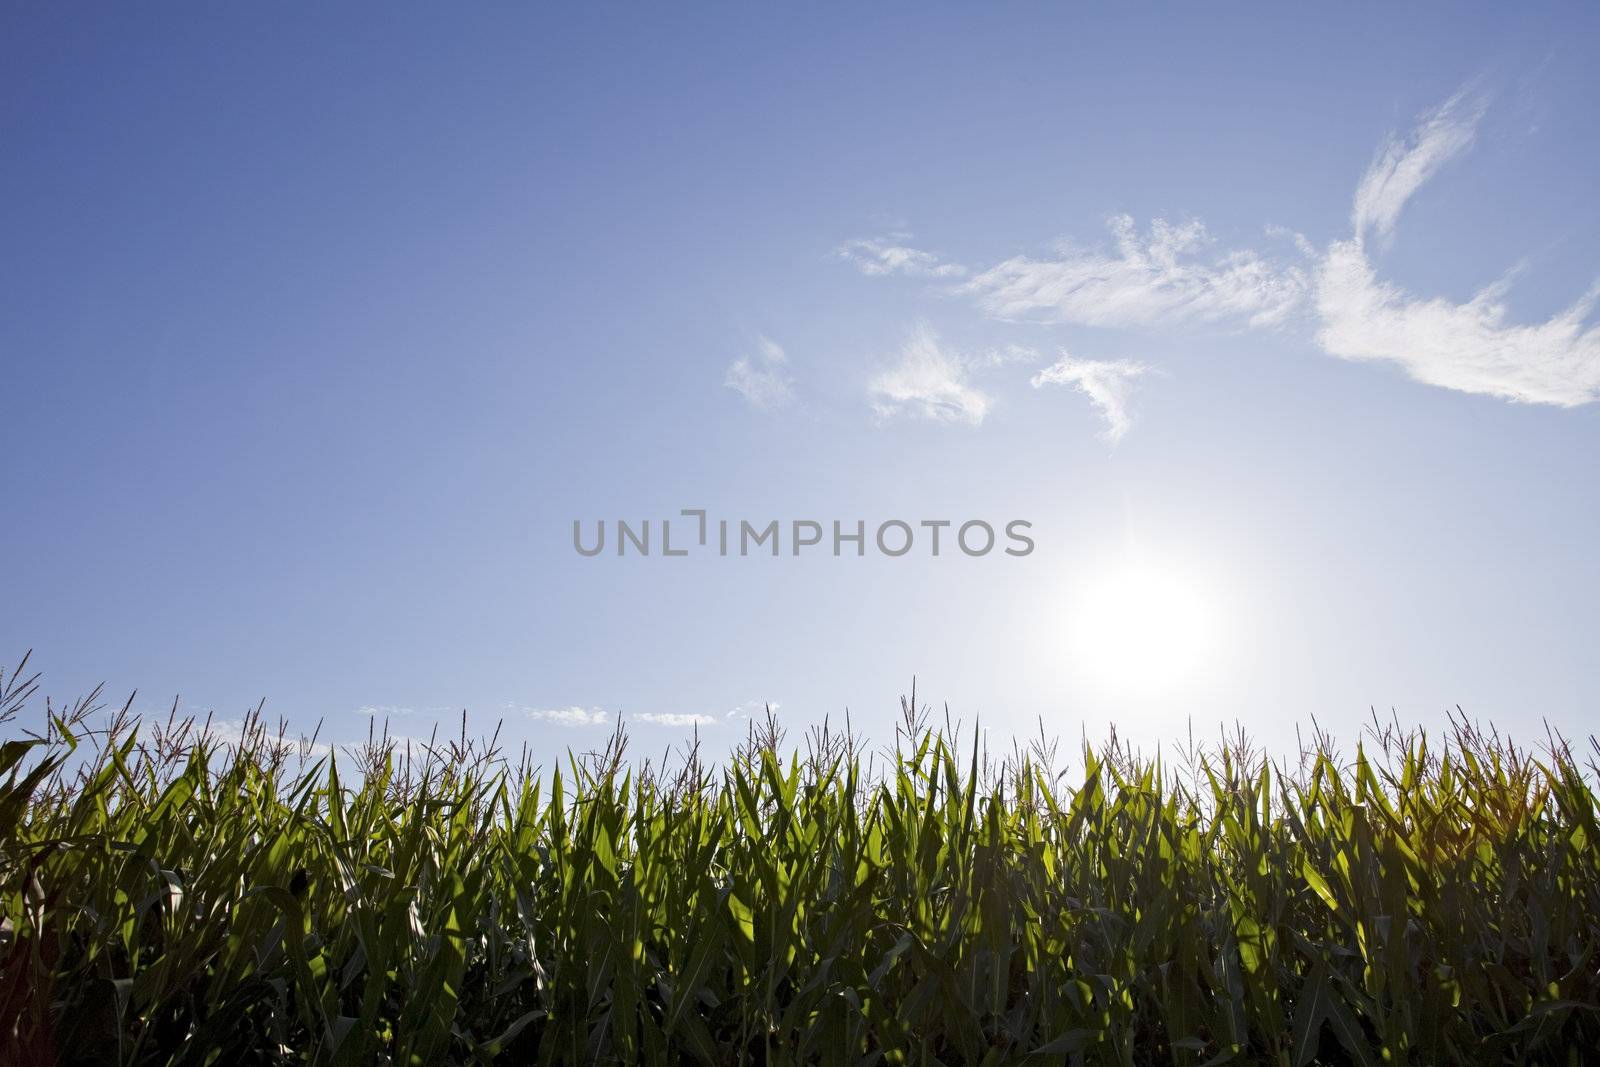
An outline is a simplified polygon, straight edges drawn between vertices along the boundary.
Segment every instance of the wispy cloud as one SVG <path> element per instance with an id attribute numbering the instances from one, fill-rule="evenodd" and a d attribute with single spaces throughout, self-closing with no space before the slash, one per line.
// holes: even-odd
<path id="1" fill-rule="evenodd" d="M 989 348 L 981 355 L 979 362 L 988 367 L 1002 367 L 1023 364 L 1036 363 L 1040 358 L 1040 352 L 1033 347 L 1015 344 Z"/>
<path id="2" fill-rule="evenodd" d="M 1110 218 L 1111 248 L 1062 242 L 1052 257 L 1017 256 L 975 273 L 946 292 L 966 296 L 992 319 L 1139 330 L 1205 322 L 1248 329 L 1309 328 L 1318 347 L 1339 359 L 1394 362 L 1416 380 L 1440 387 L 1523 402 L 1573 407 L 1600 399 L 1600 327 L 1593 322 L 1600 284 L 1545 321 L 1514 323 L 1508 309 L 1509 274 L 1464 301 L 1422 297 L 1381 278 L 1372 255 L 1393 242 L 1405 206 L 1444 165 L 1472 148 L 1488 95 L 1469 87 L 1420 117 L 1414 130 L 1385 139 L 1353 192 L 1350 236 L 1319 248 L 1298 232 L 1268 226 L 1268 236 L 1292 241 L 1298 257 L 1287 261 L 1248 249 L 1220 249 L 1199 220 L 1176 223 L 1157 218 L 1142 233 L 1127 214 Z M 899 363 L 870 382 L 874 409 L 882 416 L 905 413 L 978 425 L 992 406 L 992 397 L 968 383 L 971 370 L 1029 361 L 1031 350 L 1018 345 L 965 359 L 942 348 L 925 326 L 906 346 Z M 1088 395 L 1107 417 L 1107 438 L 1117 440 L 1127 429 L 1127 401 L 1135 374 L 1120 362 L 1099 366 L 1068 358 L 1034 377 L 1034 385 L 1068 384 Z M 940 258 L 883 238 L 851 242 L 839 250 L 868 274 L 934 273 Z"/>
<path id="3" fill-rule="evenodd" d="M 1213 241 L 1198 219 L 1178 224 L 1156 218 L 1142 235 L 1129 215 L 1116 215 L 1107 222 L 1115 243 L 1114 250 L 1081 247 L 1063 241 L 1055 258 L 1014 257 L 976 275 L 959 290 L 975 299 L 984 311 L 995 318 L 1126 328 L 1147 328 L 1195 321 L 1238 322 L 1254 327 L 1271 327 L 1285 322 L 1305 297 L 1309 283 L 1302 268 L 1272 261 L 1251 250 L 1212 251 Z"/>
<path id="4" fill-rule="evenodd" d="M 711 715 L 685 713 L 643 713 L 631 716 L 632 720 L 651 724 L 682 728 L 714 725 L 719 721 Z"/>
<path id="5" fill-rule="evenodd" d="M 1035 374 L 1030 383 L 1036 388 L 1051 385 L 1068 385 L 1085 395 L 1100 412 L 1107 425 L 1101 437 L 1114 444 L 1119 441 L 1132 426 L 1131 400 L 1135 380 L 1149 372 L 1150 368 L 1143 364 L 1127 360 L 1102 361 L 1073 358 L 1064 351 L 1060 360 Z"/>
<path id="6" fill-rule="evenodd" d="M 524 708 L 523 712 L 528 718 L 561 726 L 578 727 L 601 725 L 611 721 L 606 713 L 597 708 L 586 709 L 576 705 L 572 706 L 544 709 Z"/>
<path id="7" fill-rule="evenodd" d="M 1357 186 L 1352 213 L 1352 226 L 1358 243 L 1371 231 L 1383 242 L 1389 241 L 1405 203 L 1439 168 L 1472 145 L 1477 125 L 1485 110 L 1486 98 L 1464 89 L 1442 105 L 1424 114 L 1415 130 L 1405 140 L 1392 135 L 1384 143 Z"/>
<path id="8" fill-rule="evenodd" d="M 417 709 L 412 707 L 383 705 L 365 705 L 355 710 L 357 715 L 381 719 L 411 716 L 417 714 Z"/>
<path id="9" fill-rule="evenodd" d="M 1326 352 L 1345 359 L 1393 361 L 1418 381 L 1455 390 L 1524 402 L 1574 407 L 1600 398 L 1600 327 L 1586 324 L 1600 296 L 1600 287 L 1593 287 L 1566 309 L 1543 322 L 1521 325 L 1510 322 L 1504 298 L 1510 283 L 1509 275 L 1484 288 L 1467 302 L 1421 298 L 1379 278 L 1363 238 L 1370 232 L 1389 241 L 1406 200 L 1444 163 L 1470 146 L 1483 111 L 1482 103 L 1463 93 L 1422 117 L 1417 128 L 1404 140 L 1391 137 L 1360 181 L 1352 213 L 1353 238 L 1333 242 L 1317 266 L 1316 285 L 1317 341 Z"/>
<path id="10" fill-rule="evenodd" d="M 726 373 L 724 384 L 742 395 L 747 403 L 759 410 L 771 410 L 788 405 L 793 401 L 793 378 L 788 371 L 789 360 L 786 353 L 780 345 L 764 336 L 758 340 L 758 351 L 754 356 L 739 358 L 730 365 Z"/>
<path id="11" fill-rule="evenodd" d="M 275 751 L 308 759 L 316 759 L 328 755 L 332 750 L 329 745 L 297 732 L 290 732 L 282 721 L 274 725 L 260 719 L 196 719 L 195 737 L 213 745 L 225 746 L 236 750 L 258 746 L 270 751 Z"/>
<path id="12" fill-rule="evenodd" d="M 981 425 L 992 405 L 992 397 L 970 384 L 968 363 L 960 355 L 943 347 L 936 333 L 926 324 L 918 324 L 904 344 L 895 363 L 867 383 L 871 407 L 882 418 L 906 415 L 941 421 Z"/>
<path id="13" fill-rule="evenodd" d="M 911 234 L 895 233 L 884 236 L 849 240 L 835 250 L 835 255 L 853 264 L 864 274 L 876 276 L 899 274 L 950 278 L 965 275 L 965 267 L 943 260 L 936 254 L 908 246 L 904 242 L 910 240 Z"/>
<path id="14" fill-rule="evenodd" d="M 1565 310 L 1543 322 L 1529 325 L 1509 324 L 1505 303 L 1506 279 L 1489 286 L 1462 304 L 1441 298 L 1422 299 L 1379 279 L 1358 241 L 1335 242 L 1322 262 L 1318 277 L 1317 310 L 1321 321 L 1316 340 L 1331 355 L 1352 360 L 1382 360 L 1396 363 L 1418 382 L 1516 401 L 1570 407 L 1600 399 L 1600 327 L 1585 324 L 1594 309 L 1600 288 L 1592 288 Z"/>
<path id="15" fill-rule="evenodd" d="M 782 705 L 776 701 L 751 700 L 740 704 L 723 714 L 726 719 L 747 719 L 757 714 L 765 714 L 768 709 L 776 713 Z"/>

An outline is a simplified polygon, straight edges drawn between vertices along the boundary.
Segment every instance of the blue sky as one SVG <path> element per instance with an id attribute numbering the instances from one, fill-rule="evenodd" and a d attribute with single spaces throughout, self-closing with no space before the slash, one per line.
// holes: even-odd
<path id="1" fill-rule="evenodd" d="M 1600 638 L 1600 337 L 1588 302 L 1600 273 L 1594 7 L 1416 6 L 1302 12 L 910 6 L 860 8 L 80 9 L 10 7 L 0 18 L 0 366 L 5 378 L 2 656 L 33 655 L 58 698 L 94 686 L 233 719 L 255 702 L 338 741 L 364 734 L 372 707 L 412 735 L 461 710 L 549 748 L 589 745 L 619 711 L 647 750 L 675 742 L 692 722 L 714 746 L 738 737 L 743 710 L 770 700 L 793 729 L 849 708 L 856 726 L 882 737 L 907 686 L 996 734 L 1119 730 L 1148 743 L 1236 721 L 1277 747 L 1314 716 L 1348 738 L 1371 707 L 1432 724 L 1454 705 L 1524 736 L 1590 732 Z M 1032 555 L 865 557 L 579 557 L 571 523 L 675 517 L 685 507 L 732 519 L 1031 521 Z"/>

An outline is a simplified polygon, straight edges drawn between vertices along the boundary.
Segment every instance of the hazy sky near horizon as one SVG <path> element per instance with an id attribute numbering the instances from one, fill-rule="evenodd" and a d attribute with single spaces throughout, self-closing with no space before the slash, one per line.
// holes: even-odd
<path id="1" fill-rule="evenodd" d="M 736 740 L 749 710 L 771 701 L 793 731 L 849 707 L 855 726 L 884 737 L 906 688 L 997 734 L 1118 730 L 1146 744 L 1235 721 L 1276 747 L 1314 717 L 1348 739 L 1372 708 L 1432 724 L 1455 706 L 1522 736 L 1589 733 L 1600 675 L 1600 337 L 1594 305 L 1600 231 L 1600 10 L 1591 5 L 1105 10 L 1061 6 L 284 8 L 11 7 L 0 15 L 0 363 L 5 399 L 0 660 L 27 650 L 57 699 L 90 690 L 234 718 L 256 703 L 337 741 L 363 736 L 373 713 L 413 736 L 460 715 L 549 747 L 591 745 L 619 712 L 650 752 L 697 726 L 714 747 Z M 571 524 L 679 518 L 685 507 L 737 522 L 1030 522 L 1030 556 L 803 552 L 745 557 L 580 557 Z"/>

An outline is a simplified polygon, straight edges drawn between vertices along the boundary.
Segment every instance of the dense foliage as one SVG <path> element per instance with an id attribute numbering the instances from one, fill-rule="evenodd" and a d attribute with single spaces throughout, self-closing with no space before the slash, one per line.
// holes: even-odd
<path id="1" fill-rule="evenodd" d="M 897 747 L 881 755 L 822 731 L 788 758 L 770 729 L 715 769 L 686 750 L 670 770 L 624 760 L 621 743 L 545 772 L 465 740 L 406 748 L 386 740 L 334 755 L 272 736 L 257 719 L 225 746 L 188 723 L 133 724 L 125 714 L 93 732 L 81 703 L 32 737 L 15 726 L 31 687 L 13 674 L 0 707 L 11 735 L 0 755 L 0 1063 L 148 1064 L 405 1063 L 867 1063 L 1301 1064 L 1582 1063 L 1600 1043 L 1600 872 L 1591 774 L 1559 743 L 1535 756 L 1461 725 L 1443 748 L 1388 731 L 1345 759 L 1320 737 L 1292 766 L 1275 766 L 1234 743 L 1164 766 L 1112 745 L 1082 754 L 1069 775 L 1040 744 L 994 761 L 947 729 L 929 731 L 911 701 Z"/>

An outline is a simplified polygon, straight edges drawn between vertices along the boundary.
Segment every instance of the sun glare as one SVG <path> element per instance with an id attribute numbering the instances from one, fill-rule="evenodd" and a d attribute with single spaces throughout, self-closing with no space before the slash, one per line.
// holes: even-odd
<path id="1" fill-rule="evenodd" d="M 1222 618 L 1217 601 L 1193 578 L 1177 571 L 1141 563 L 1126 563 L 1095 577 L 1080 595 L 1073 614 L 1070 654 L 1078 680 L 1099 693 L 1116 697 L 1147 698 L 1174 695 L 1209 678 L 1221 648 Z"/>

